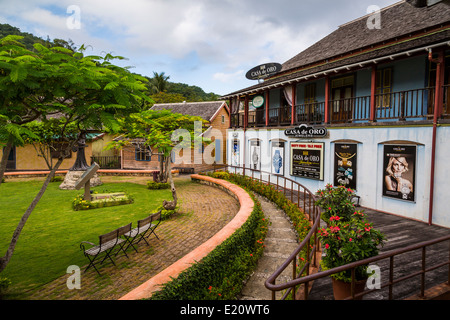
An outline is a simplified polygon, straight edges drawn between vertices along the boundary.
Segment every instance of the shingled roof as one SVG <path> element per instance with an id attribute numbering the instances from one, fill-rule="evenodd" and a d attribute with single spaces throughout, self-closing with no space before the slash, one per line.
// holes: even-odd
<path id="1" fill-rule="evenodd" d="M 419 47 L 450 40 L 450 6 L 446 3 L 442 2 L 429 7 L 416 8 L 404 0 L 381 10 L 380 15 L 381 29 L 371 29 L 367 27 L 368 15 L 341 25 L 338 29 L 282 64 L 282 69 L 280 73 L 271 78 L 267 79 L 262 83 L 230 94 L 223 97 L 231 96 L 240 93 L 295 79 L 302 76 L 311 75 L 318 72 L 383 56 L 390 55 Z"/>
<path id="2" fill-rule="evenodd" d="M 210 122 L 214 119 L 215 116 L 222 107 L 225 107 L 228 111 L 228 108 L 225 101 L 210 101 L 206 102 L 192 102 L 174 103 L 170 103 L 156 104 L 150 109 L 155 110 L 170 110 L 174 113 L 179 113 L 185 115 L 198 116 Z"/>

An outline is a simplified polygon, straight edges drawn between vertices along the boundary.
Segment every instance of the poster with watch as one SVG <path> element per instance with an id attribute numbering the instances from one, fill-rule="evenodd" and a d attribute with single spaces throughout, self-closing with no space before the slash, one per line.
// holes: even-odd
<path id="1" fill-rule="evenodd" d="M 337 186 L 342 185 L 349 188 L 356 190 L 357 158 L 357 144 L 353 144 L 335 143 L 334 168 L 334 185 Z"/>
<path id="2" fill-rule="evenodd" d="M 256 170 L 260 170 L 261 166 L 261 156 L 260 141 L 258 140 L 254 140 L 250 141 L 250 155 L 249 153 L 250 159 L 250 168 Z"/>
<path id="3" fill-rule="evenodd" d="M 285 159 L 284 148 L 285 142 L 279 141 L 275 142 L 272 142 L 271 159 L 271 161 L 272 173 L 277 174 L 284 175 L 284 167 Z"/>
<path id="4" fill-rule="evenodd" d="M 414 202 L 415 200 L 415 177 L 416 155 L 416 145 L 384 145 L 383 160 L 383 196 Z"/>

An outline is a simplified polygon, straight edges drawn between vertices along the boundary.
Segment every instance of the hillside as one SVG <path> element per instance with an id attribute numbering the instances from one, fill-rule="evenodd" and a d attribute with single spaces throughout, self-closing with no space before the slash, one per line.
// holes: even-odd
<path id="1" fill-rule="evenodd" d="M 168 81 L 167 80 L 166 89 L 163 93 L 151 94 L 149 88 L 149 96 L 157 103 L 183 102 L 184 101 L 192 102 L 197 101 L 211 101 L 218 100 L 219 95 L 212 93 L 207 93 L 198 86 L 181 83 L 176 83 Z M 51 41 L 49 37 L 45 40 L 30 33 L 20 31 L 19 28 L 6 24 L 0 24 L 0 39 L 8 35 L 19 35 L 25 37 L 21 41 L 28 50 L 33 50 L 33 44 L 37 42 L 49 47 L 56 46 L 62 46 L 76 51 L 76 47 L 72 40 L 54 39 Z M 152 78 L 144 75 L 147 79 L 151 80 Z"/>

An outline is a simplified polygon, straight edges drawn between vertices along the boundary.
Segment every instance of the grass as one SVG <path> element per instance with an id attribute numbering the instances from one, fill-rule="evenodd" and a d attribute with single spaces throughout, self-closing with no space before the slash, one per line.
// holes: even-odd
<path id="1" fill-rule="evenodd" d="M 68 266 L 73 265 L 84 266 L 87 262 L 79 247 L 81 241 L 89 241 L 98 244 L 98 236 L 132 222 L 134 227 L 139 219 L 144 217 L 161 205 L 163 200 L 171 200 L 171 190 L 148 190 L 144 184 L 123 182 L 123 176 L 116 179 L 108 177 L 108 181 L 120 181 L 113 183 L 107 183 L 91 189 L 100 193 L 125 191 L 134 197 L 134 203 L 125 205 L 88 210 L 74 211 L 71 206 L 73 199 L 84 190 L 59 190 L 59 182 L 50 183 L 49 187 L 28 220 L 22 232 L 11 260 L 6 269 L 0 275 L 9 278 L 12 282 L 11 290 L 20 291 L 47 283 L 65 274 Z M 0 256 L 5 253 L 17 224 L 42 185 L 42 181 L 16 181 L 12 180 L 0 186 Z"/>

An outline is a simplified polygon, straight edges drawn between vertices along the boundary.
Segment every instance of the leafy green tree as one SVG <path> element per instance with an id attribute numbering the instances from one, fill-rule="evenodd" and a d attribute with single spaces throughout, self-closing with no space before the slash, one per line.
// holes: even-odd
<path id="1" fill-rule="evenodd" d="M 3 120 L 9 123 L 13 121 L 16 126 L 21 126 L 30 119 L 44 121 L 49 118 L 58 118 L 59 122 L 54 134 L 65 146 L 60 152 L 57 160 L 38 193 L 22 217 L 14 233 L 4 256 L 0 258 L 0 272 L 4 270 L 10 260 L 21 232 L 27 220 L 43 195 L 55 173 L 83 132 L 88 130 L 109 131 L 114 132 L 120 128 L 118 120 L 141 106 L 144 101 L 152 102 L 144 93 L 146 89 L 144 78 L 131 73 L 126 69 L 114 65 L 111 61 L 124 58 L 110 55 L 100 56 L 84 56 L 84 45 L 78 52 L 62 47 L 54 47 L 48 48 L 38 42 L 33 45 L 36 52 L 27 51 L 18 41 L 23 37 L 15 36 L 8 36 L 0 40 L 0 100 L 0 114 Z M 79 130 L 77 135 L 72 134 L 69 130 L 73 126 Z M 8 139 L 4 144 L 11 140 L 8 134 Z"/>
<path id="2" fill-rule="evenodd" d="M 202 143 L 201 133 L 206 127 L 207 122 L 200 117 L 190 116 L 172 112 L 168 110 L 147 110 L 139 113 L 135 113 L 131 114 L 121 122 L 122 128 L 122 139 L 111 143 L 107 148 L 120 148 L 132 144 L 139 145 L 153 149 L 157 149 L 160 161 L 160 167 L 159 182 L 165 182 L 170 181 L 173 199 L 173 201 L 166 201 L 162 204 L 166 210 L 171 210 L 175 209 L 177 202 L 176 188 L 173 182 L 171 171 L 171 153 L 174 147 L 178 145 L 186 149 Z M 180 134 L 183 134 L 180 142 Z"/>
<path id="3" fill-rule="evenodd" d="M 159 75 L 157 72 L 153 72 L 153 77 L 150 81 L 150 88 L 151 92 L 156 93 L 164 92 L 167 88 L 168 80 L 171 77 L 165 75 L 165 72 L 161 72 Z"/>

